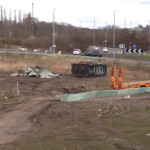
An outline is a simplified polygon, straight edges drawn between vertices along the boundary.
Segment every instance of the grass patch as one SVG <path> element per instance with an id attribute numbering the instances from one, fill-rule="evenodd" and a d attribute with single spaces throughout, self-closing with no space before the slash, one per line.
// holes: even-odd
<path id="1" fill-rule="evenodd" d="M 9 95 L 5 95 L 3 98 L 3 101 L 6 103 L 10 103 L 18 100 L 19 96 L 15 95 L 13 95 L 7 94 Z"/>
<path id="2" fill-rule="evenodd" d="M 150 59 L 150 56 L 149 55 L 139 54 L 117 54 L 121 56 L 121 57 L 124 56 L 130 58 L 137 58 Z"/>
<path id="3" fill-rule="evenodd" d="M 150 147 L 150 142 L 149 144 L 150 137 L 145 135 L 150 132 L 149 124 L 150 126 L 150 119 L 149 121 L 150 114 L 149 116 L 150 109 L 146 107 L 145 108 L 137 109 L 130 111 L 126 114 L 122 115 L 121 117 L 115 118 L 110 119 L 110 120 L 107 126 L 110 130 L 115 131 L 117 131 L 119 136 L 123 139 L 124 139 L 124 142 L 120 143 L 116 146 L 118 146 L 124 150 L 133 149 L 137 146 L 141 146 L 144 147 L 145 145 L 149 147 Z M 144 117 L 141 117 L 142 116 Z"/>

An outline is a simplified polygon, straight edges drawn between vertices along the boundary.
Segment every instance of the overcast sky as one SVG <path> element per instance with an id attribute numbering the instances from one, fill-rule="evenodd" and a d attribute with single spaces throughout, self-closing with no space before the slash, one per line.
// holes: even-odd
<path id="1" fill-rule="evenodd" d="M 63 22 L 71 24 L 80 27 L 85 27 L 94 28 L 94 17 L 95 19 L 95 27 L 103 27 L 107 25 L 113 25 L 114 23 L 114 10 L 115 12 L 115 22 L 117 26 L 125 27 L 123 26 L 129 27 L 134 27 L 138 25 L 142 25 L 144 26 L 149 23 L 150 19 L 150 0 L 0 0 L 0 5 L 4 8 L 6 9 L 7 14 L 9 14 L 10 9 L 13 13 L 15 9 L 16 11 L 20 10 L 25 13 L 32 12 L 32 4 L 33 2 L 34 17 L 38 18 L 41 21 L 53 22 L 53 11 L 55 7 L 55 21 L 58 22 Z"/>

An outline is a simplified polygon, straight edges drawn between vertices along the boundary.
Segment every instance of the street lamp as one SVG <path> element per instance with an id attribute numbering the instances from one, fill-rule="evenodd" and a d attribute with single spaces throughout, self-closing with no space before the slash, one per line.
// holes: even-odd
<path id="1" fill-rule="evenodd" d="M 115 50 L 115 15 L 116 11 L 121 11 L 119 10 L 114 10 L 114 23 L 113 36 L 113 50 Z"/>

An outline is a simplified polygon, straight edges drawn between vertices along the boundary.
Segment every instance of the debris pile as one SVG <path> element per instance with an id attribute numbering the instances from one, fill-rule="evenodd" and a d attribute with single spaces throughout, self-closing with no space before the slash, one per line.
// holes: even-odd
<path id="1" fill-rule="evenodd" d="M 33 77 L 48 78 L 58 78 L 62 77 L 62 75 L 56 74 L 54 74 L 50 71 L 42 67 L 37 66 L 34 68 L 33 68 L 30 66 L 29 66 L 27 71 L 21 70 L 22 69 L 18 70 L 18 72 L 11 75 L 12 76 L 22 76 Z"/>

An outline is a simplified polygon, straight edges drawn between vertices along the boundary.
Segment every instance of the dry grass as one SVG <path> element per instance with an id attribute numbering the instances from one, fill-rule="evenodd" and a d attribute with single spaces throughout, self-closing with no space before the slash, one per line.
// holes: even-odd
<path id="1" fill-rule="evenodd" d="M 0 70 L 1 72 L 12 73 L 16 72 L 20 69 L 27 70 L 28 66 L 32 66 L 33 67 L 37 66 L 41 66 L 46 68 L 51 71 L 55 73 L 64 74 L 71 74 L 71 63 L 78 63 L 82 61 L 96 61 L 100 63 L 107 64 L 108 72 L 109 73 L 112 66 L 116 65 L 117 67 L 120 66 L 124 66 L 125 70 L 125 80 L 131 81 L 129 80 L 135 80 L 135 75 L 137 79 L 138 75 L 139 76 L 139 80 L 144 80 L 145 78 L 142 79 L 142 76 L 148 78 L 150 77 L 149 73 L 149 69 L 150 67 L 141 63 L 134 62 L 136 61 L 126 60 L 128 61 L 123 60 L 119 60 L 102 58 L 92 59 L 94 58 L 79 57 L 61 56 L 55 55 L 57 56 L 43 56 L 39 55 L 23 54 L 14 54 L 6 53 L 4 54 L 0 54 Z M 143 75 L 143 71 L 147 73 L 145 73 Z"/>
<path id="2" fill-rule="evenodd" d="M 0 54 L 0 71 L 4 72 L 8 72 L 10 73 L 15 72 L 20 69 L 27 70 L 27 67 L 30 66 L 34 67 L 37 66 L 41 66 L 46 68 L 52 71 L 52 72 L 64 74 L 70 74 L 71 72 L 71 63 L 77 63 L 82 61 L 86 61 L 88 60 L 82 57 L 80 58 L 71 57 L 59 56 L 58 55 L 54 56 L 44 56 L 34 55 L 16 54 L 11 54 L 7 53 L 9 54 Z"/>

